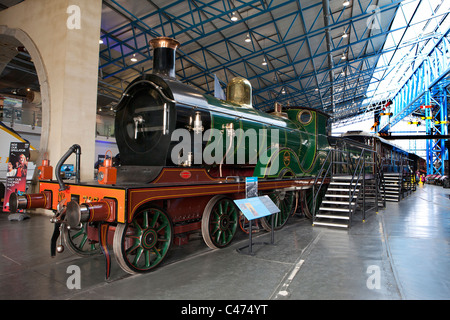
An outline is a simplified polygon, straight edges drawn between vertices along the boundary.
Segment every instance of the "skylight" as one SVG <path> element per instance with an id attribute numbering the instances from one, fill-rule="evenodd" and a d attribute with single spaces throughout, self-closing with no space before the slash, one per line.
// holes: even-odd
<path id="1" fill-rule="evenodd" d="M 393 98 L 398 91 L 440 39 L 448 30 L 450 26 L 450 2 L 446 0 L 412 0 L 402 2 L 398 9 L 388 34 L 383 48 L 383 52 L 379 59 L 366 94 L 366 98 L 362 107 Z"/>

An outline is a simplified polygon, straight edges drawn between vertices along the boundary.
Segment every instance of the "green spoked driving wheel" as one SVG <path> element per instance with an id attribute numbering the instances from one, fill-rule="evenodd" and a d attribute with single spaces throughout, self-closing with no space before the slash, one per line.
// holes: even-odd
<path id="1" fill-rule="evenodd" d="M 232 200 L 223 196 L 219 195 L 211 199 L 206 206 L 202 218 L 202 235 L 205 242 L 212 249 L 222 248 L 228 245 L 232 240 L 235 234 L 238 225 L 239 215 L 239 211 Z"/>
<path id="2" fill-rule="evenodd" d="M 66 227 L 64 227 L 64 239 L 66 244 L 70 251 L 80 256 L 89 256 L 99 254 L 101 253 L 99 242 L 95 240 L 88 238 L 90 233 L 98 234 L 98 230 L 94 226 L 89 223 L 83 223 L 80 228 L 75 228 L 69 229 Z"/>
<path id="3" fill-rule="evenodd" d="M 289 218 L 296 209 L 297 202 L 296 195 L 294 191 L 275 191 L 268 195 L 274 203 L 280 210 L 280 212 L 274 214 L 273 218 L 273 222 L 275 230 L 280 229 L 286 224 Z M 272 230 L 272 215 L 261 218 L 261 224 L 265 230 L 270 231 Z"/>
<path id="4" fill-rule="evenodd" d="M 129 273 L 143 273 L 151 271 L 163 261 L 167 254 L 171 245 L 173 237 L 173 227 L 169 217 L 162 209 L 155 207 L 148 207 L 140 210 L 134 217 L 131 223 L 123 224 L 118 224 L 114 236 L 113 246 L 116 259 L 122 269 Z"/>

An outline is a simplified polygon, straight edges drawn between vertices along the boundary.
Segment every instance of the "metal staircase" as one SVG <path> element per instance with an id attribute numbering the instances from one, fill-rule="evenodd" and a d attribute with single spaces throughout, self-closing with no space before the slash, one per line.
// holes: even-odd
<path id="1" fill-rule="evenodd" d="M 319 225 L 348 228 L 351 223 L 351 218 L 354 212 L 361 189 L 361 182 L 355 182 L 353 176 L 334 176 L 329 185 L 317 212 L 314 217 L 313 226 Z"/>
<path id="2" fill-rule="evenodd" d="M 384 173 L 384 179 L 386 191 L 384 196 L 386 201 L 397 202 L 399 202 L 401 198 L 402 190 L 402 174 L 400 173 Z"/>
<path id="3" fill-rule="evenodd" d="M 384 172 L 383 177 L 386 188 L 385 200 L 392 202 L 398 202 L 407 195 L 413 191 L 415 191 L 415 185 L 413 179 L 414 173 L 411 169 L 412 166 L 408 163 L 410 160 L 405 157 L 395 160 L 395 167 L 399 172 Z M 392 166 L 385 165 L 385 170 L 392 169 Z"/>
<path id="4" fill-rule="evenodd" d="M 381 195 L 385 191 L 383 181 L 383 177 L 380 164 L 376 153 L 369 149 L 361 148 L 355 152 L 355 150 L 351 153 L 341 150 L 348 150 L 338 145 L 335 149 L 330 150 L 325 161 L 316 178 L 313 190 L 313 226 L 322 226 L 342 228 L 351 228 L 352 219 L 358 209 L 362 213 L 362 217 L 364 222 L 366 211 L 374 208 L 377 212 L 379 206 L 385 206 L 385 202 Z M 326 178 L 331 179 L 329 184 L 325 188 L 324 182 Z M 356 152 L 360 150 L 359 154 Z"/>

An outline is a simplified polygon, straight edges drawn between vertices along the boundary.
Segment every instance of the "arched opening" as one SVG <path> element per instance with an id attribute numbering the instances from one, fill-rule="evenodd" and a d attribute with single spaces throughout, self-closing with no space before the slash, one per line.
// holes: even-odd
<path id="1" fill-rule="evenodd" d="M 22 101 L 19 108 L 5 109 L 0 120 L 4 121 L 7 126 L 11 126 L 14 130 L 18 131 L 21 136 L 26 139 L 40 151 L 34 161 L 37 167 L 41 162 L 44 154 L 48 148 L 50 125 L 50 100 L 46 69 L 42 58 L 36 46 L 31 38 L 23 31 L 19 29 L 12 29 L 5 26 L 0 26 L 0 49 L 2 54 L 0 61 L 0 95 L 4 97 L 8 97 L 12 100 Z M 35 172 L 32 179 L 34 186 L 37 179 L 37 172 Z M 40 128 L 39 132 L 33 132 L 36 128 Z"/>

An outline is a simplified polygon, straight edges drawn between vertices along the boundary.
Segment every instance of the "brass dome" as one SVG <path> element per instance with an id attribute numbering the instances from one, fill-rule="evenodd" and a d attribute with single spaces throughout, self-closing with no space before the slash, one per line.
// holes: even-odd
<path id="1" fill-rule="evenodd" d="M 240 77 L 235 77 L 228 83 L 227 88 L 226 97 L 227 101 L 234 103 L 246 108 L 252 108 L 252 89 L 250 81 L 244 78 Z"/>

